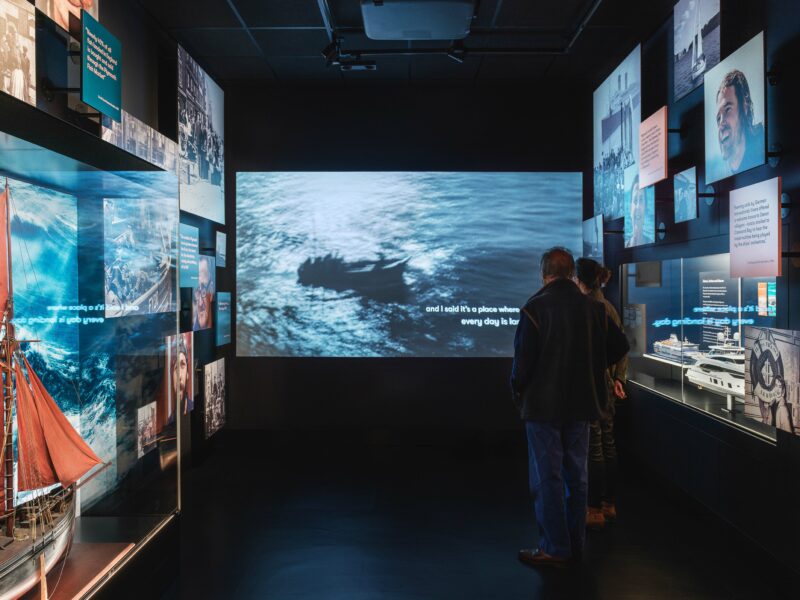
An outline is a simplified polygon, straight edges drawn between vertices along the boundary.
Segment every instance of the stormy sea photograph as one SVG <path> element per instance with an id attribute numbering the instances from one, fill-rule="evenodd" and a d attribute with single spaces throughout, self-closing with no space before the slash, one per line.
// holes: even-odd
<path id="1" fill-rule="evenodd" d="M 257 172 L 237 173 L 237 355 L 241 356 L 423 357 L 510 357 L 520 307 L 540 288 L 539 261 L 544 250 L 555 245 L 566 246 L 578 256 L 582 248 L 582 178 L 580 173 L 476 172 Z"/>

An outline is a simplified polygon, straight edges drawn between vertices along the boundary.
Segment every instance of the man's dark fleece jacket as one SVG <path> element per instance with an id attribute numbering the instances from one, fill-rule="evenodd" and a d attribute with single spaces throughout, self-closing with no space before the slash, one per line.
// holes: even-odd
<path id="1" fill-rule="evenodd" d="M 556 279 L 532 296 L 521 310 L 514 343 L 515 352 L 511 378 L 512 393 L 523 420 L 538 421 L 592 421 L 598 419 L 607 402 L 606 381 L 606 369 L 621 359 L 630 350 L 626 337 L 615 323 L 607 317 L 604 305 L 581 292 L 575 283 L 568 279 Z"/>

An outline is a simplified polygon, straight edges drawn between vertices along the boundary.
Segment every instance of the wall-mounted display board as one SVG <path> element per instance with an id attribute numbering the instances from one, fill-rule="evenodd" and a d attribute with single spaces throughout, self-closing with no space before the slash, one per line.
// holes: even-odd
<path id="1" fill-rule="evenodd" d="M 0 554 L 0 596 L 17 598 L 39 582 L 38 552 L 52 556 L 70 553 L 59 568 L 69 569 L 87 546 L 108 550 L 95 532 L 111 527 L 122 533 L 122 548 L 102 554 L 112 561 L 141 541 L 177 510 L 177 422 L 170 418 L 165 338 L 176 334 L 174 246 L 177 235 L 178 198 L 176 177 L 162 172 L 108 173 L 5 134 L 0 135 L 0 304 L 10 310 L 0 310 L 0 349 L 4 380 L 15 387 L 3 394 L 4 408 L 16 410 L 16 418 L 3 426 L 6 456 L 13 459 L 17 485 L 0 488 L 0 528 L 14 527 Z M 107 315 L 106 298 L 110 282 L 140 310 Z M 33 549 L 28 524 L 35 515 L 43 529 Z M 161 225 L 142 238 L 138 224 L 154 218 Z M 140 262 L 145 254 L 152 264 L 163 265 L 156 280 Z M 133 522 L 140 524 L 131 530 L 121 524 Z M 75 529 L 82 531 L 81 538 L 71 539 Z M 100 570 L 106 567 L 105 558 L 97 563 Z M 173 232 L 162 229 L 172 222 Z M 41 443 L 31 442 L 32 433 Z"/>
<path id="2" fill-rule="evenodd" d="M 77 34 L 80 30 L 82 13 L 86 12 L 92 16 L 95 20 L 99 20 L 99 8 L 100 0 L 35 0 L 36 7 L 59 26 L 72 34 L 77 38 L 81 37 Z"/>
<path id="3" fill-rule="evenodd" d="M 216 303 L 217 309 L 216 334 L 216 342 L 217 346 L 225 345 L 231 342 L 231 292 L 218 292 Z"/>
<path id="4" fill-rule="evenodd" d="M 623 311 L 626 321 L 626 332 L 642 353 L 630 355 L 629 380 L 724 419 L 732 419 L 726 409 L 732 404 L 738 405 L 745 402 L 745 327 L 775 327 L 781 307 L 775 303 L 776 278 L 739 278 L 730 276 L 730 254 L 666 260 L 660 262 L 658 285 L 640 285 L 638 271 L 643 266 L 650 270 L 649 262 L 622 265 Z M 774 437 L 774 430 L 764 424 L 731 420 L 766 437 Z"/>
<path id="5" fill-rule="evenodd" d="M 593 156 L 594 214 L 601 214 L 610 219 L 622 217 L 631 195 L 634 183 L 639 178 L 639 132 L 641 120 L 641 47 L 637 46 L 629 55 L 593 93 Z"/>
<path id="6" fill-rule="evenodd" d="M 731 275 L 735 277 L 780 277 L 782 268 L 781 246 L 781 178 L 777 177 L 772 179 L 730 191 L 730 229 Z"/>
<path id="7" fill-rule="evenodd" d="M 757 35 L 704 75 L 705 142 L 705 182 L 709 184 L 763 164 L 766 159 L 766 124 L 764 36 L 763 32 Z"/>
<path id="8" fill-rule="evenodd" d="M 633 182 L 630 196 L 626 196 L 626 201 L 624 217 L 624 246 L 628 248 L 655 243 L 655 190 L 654 186 L 639 188 L 638 177 Z"/>
<path id="9" fill-rule="evenodd" d="M 227 244 L 226 233 L 217 230 L 216 237 L 216 266 L 219 268 L 223 268 L 226 266 Z"/>
<path id="10" fill-rule="evenodd" d="M 0 91 L 34 106 L 36 105 L 36 41 L 35 8 L 26 0 L 0 0 Z"/>
<path id="11" fill-rule="evenodd" d="M 225 367 L 225 359 L 221 358 L 204 366 L 204 404 L 205 408 L 204 419 L 205 426 L 204 431 L 206 440 L 224 426 L 226 418 L 226 409 L 225 404 L 226 390 Z"/>
<path id="12" fill-rule="evenodd" d="M 180 237 L 179 244 L 179 275 L 180 287 L 185 288 L 192 288 L 197 287 L 198 283 L 199 259 L 199 229 L 184 223 L 180 223 L 179 233 Z"/>
<path id="13" fill-rule="evenodd" d="M 107 318 L 168 312 L 176 312 L 177 216 L 169 203 L 155 201 L 151 198 L 117 200 L 113 198 L 105 198 L 103 204 L 105 249 L 105 314 Z"/>
<path id="14" fill-rule="evenodd" d="M 597 215 L 583 222 L 583 250 L 582 257 L 591 258 L 601 263 L 603 262 L 604 237 L 603 220 L 603 215 Z"/>
<path id="15" fill-rule="evenodd" d="M 216 279 L 215 258 L 201 255 L 198 259 L 198 281 L 196 286 L 192 290 L 192 330 L 196 331 L 211 328 L 213 325 L 213 303 L 215 299 Z"/>
<path id="16" fill-rule="evenodd" d="M 122 88 L 122 49 L 120 41 L 85 10 L 82 14 L 82 38 L 81 101 L 117 122 L 121 122 Z"/>
<path id="17" fill-rule="evenodd" d="M 224 224 L 225 220 L 224 199 L 224 92 L 182 47 L 178 47 L 178 123 L 180 162 L 179 177 L 180 181 L 181 209 L 207 219 Z"/>
<path id="18" fill-rule="evenodd" d="M 455 357 L 510 356 L 520 308 L 540 283 L 538 264 L 543 251 L 555 245 L 567 246 L 577 257 L 582 251 L 582 177 L 580 173 L 488 172 L 273 172 L 237 174 L 237 312 L 237 353 L 246 356 L 337 356 L 360 357 L 407 356 Z"/>
<path id="19" fill-rule="evenodd" d="M 674 202 L 674 221 L 677 223 L 696 219 L 698 214 L 697 177 L 696 167 L 692 167 L 675 175 L 673 180 Z"/>
<path id="20" fill-rule="evenodd" d="M 639 184 L 642 189 L 651 186 L 667 178 L 668 150 L 667 146 L 668 130 L 668 114 L 667 107 L 664 106 L 641 123 L 639 135 L 640 147 Z"/>
<path id="21" fill-rule="evenodd" d="M 798 435 L 800 435 L 800 332 L 760 327 L 745 327 L 745 415 L 765 425 Z"/>
<path id="22" fill-rule="evenodd" d="M 178 166 L 178 145 L 171 139 L 152 128 L 123 109 L 121 115 L 121 121 L 115 121 L 107 117 L 103 117 L 101 135 L 102 139 L 166 171 L 177 174 Z"/>
<path id="23" fill-rule="evenodd" d="M 192 375 L 193 355 L 193 335 L 190 331 L 173 336 L 167 337 L 167 363 L 171 404 L 180 414 L 187 414 L 194 409 L 194 391 L 193 387 L 194 379 Z"/>
<path id="24" fill-rule="evenodd" d="M 674 7 L 673 58 L 674 86 L 674 100 L 679 100 L 702 84 L 704 74 L 720 62 L 720 36 L 721 32 L 720 21 L 720 0 L 679 0 Z"/>

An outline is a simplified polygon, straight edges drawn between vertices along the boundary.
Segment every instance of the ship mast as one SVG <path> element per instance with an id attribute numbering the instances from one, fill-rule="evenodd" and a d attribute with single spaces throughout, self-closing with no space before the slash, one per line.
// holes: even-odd
<path id="1" fill-rule="evenodd" d="M 13 314 L 13 291 L 11 273 L 11 244 L 9 210 L 9 193 L 7 179 L 3 191 L 0 195 L 0 253 L 4 254 L 0 258 L 0 311 L 2 311 L 2 323 L 3 337 L 0 342 L 2 351 L 0 358 L 3 380 L 3 444 L 0 450 L 0 469 L 2 469 L 3 489 L 3 513 L 6 518 L 5 534 L 13 539 L 14 523 L 14 465 L 12 423 L 13 417 L 12 413 L 14 400 L 12 375 L 13 339 L 13 328 L 11 321 Z"/>

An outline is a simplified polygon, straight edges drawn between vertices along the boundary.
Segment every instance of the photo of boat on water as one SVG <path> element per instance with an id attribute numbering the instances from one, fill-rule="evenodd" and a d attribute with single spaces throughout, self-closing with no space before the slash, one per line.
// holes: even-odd
<path id="1" fill-rule="evenodd" d="M 676 102 L 704 83 L 702 75 L 720 62 L 720 0 L 679 0 L 674 8 L 674 46 L 673 55 L 674 77 L 674 98 Z"/>
<path id="2" fill-rule="evenodd" d="M 105 278 L 105 314 L 107 318 L 168 312 L 175 310 L 176 298 L 177 214 L 169 202 L 150 198 L 134 199 L 108 199 L 104 199 Z"/>
<path id="3" fill-rule="evenodd" d="M 408 172 L 277 172 L 237 174 L 236 264 L 237 274 L 237 353 L 241 356 L 325 356 L 368 357 L 401 356 L 452 357 L 510 356 L 520 307 L 542 285 L 538 273 L 540 256 L 549 246 L 564 245 L 578 257 L 582 250 L 582 179 L 579 173 Z"/>

